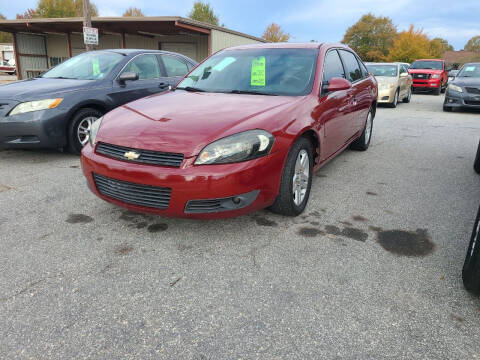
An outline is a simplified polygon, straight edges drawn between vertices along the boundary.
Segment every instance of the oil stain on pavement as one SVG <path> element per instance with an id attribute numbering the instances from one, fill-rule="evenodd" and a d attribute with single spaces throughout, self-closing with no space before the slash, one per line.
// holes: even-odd
<path id="1" fill-rule="evenodd" d="M 94 219 L 89 216 L 82 214 L 69 214 L 69 215 L 66 221 L 67 222 L 71 224 L 83 224 L 88 223 L 94 221 L 92 220 Z"/>
<path id="2" fill-rule="evenodd" d="M 384 249 L 398 256 L 421 257 L 428 255 L 433 252 L 435 248 L 435 244 L 432 242 L 427 230 L 423 229 L 417 229 L 416 232 L 411 232 L 400 230 L 381 230 L 377 232 L 378 236 L 377 241 Z"/>
<path id="3" fill-rule="evenodd" d="M 324 235 L 325 233 L 324 231 L 317 229 L 319 228 L 309 227 L 303 227 L 299 229 L 298 234 L 304 237 L 315 237 L 319 235 Z"/>
<path id="4" fill-rule="evenodd" d="M 168 224 L 164 223 L 154 223 L 156 224 L 152 224 L 147 227 L 148 232 L 153 233 L 155 233 L 167 230 L 168 228 Z"/>

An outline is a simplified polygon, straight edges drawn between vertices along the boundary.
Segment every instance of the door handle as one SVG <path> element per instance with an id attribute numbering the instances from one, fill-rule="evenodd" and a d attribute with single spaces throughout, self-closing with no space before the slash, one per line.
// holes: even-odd
<path id="1" fill-rule="evenodd" d="M 159 84 L 159 88 L 165 88 L 169 86 L 169 84 L 164 82 L 162 82 Z"/>

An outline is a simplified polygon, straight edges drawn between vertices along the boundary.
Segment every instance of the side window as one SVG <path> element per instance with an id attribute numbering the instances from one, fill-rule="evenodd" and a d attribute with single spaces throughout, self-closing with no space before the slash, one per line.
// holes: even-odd
<path id="1" fill-rule="evenodd" d="M 343 61 L 345 65 L 347 74 L 347 79 L 351 81 L 352 82 L 362 79 L 362 73 L 359 66 L 356 58 L 354 54 L 348 51 L 343 50 L 339 50 L 340 53 Z"/>
<path id="2" fill-rule="evenodd" d="M 357 60 L 360 66 L 363 76 L 363 78 L 367 78 L 369 76 L 369 72 L 365 65 L 363 63 L 358 57 Z"/>
<path id="3" fill-rule="evenodd" d="M 400 70 L 400 74 L 406 73 L 408 72 L 405 66 L 403 65 L 401 65 Z"/>
<path id="4" fill-rule="evenodd" d="M 183 61 L 175 57 L 166 55 L 162 55 L 161 57 L 163 61 L 167 75 L 167 77 L 169 77 L 184 76 L 189 70 L 186 63 Z"/>
<path id="5" fill-rule="evenodd" d="M 133 72 L 138 73 L 140 80 L 151 79 L 157 79 L 161 77 L 160 66 L 156 54 L 146 54 L 144 55 L 139 55 L 129 62 L 122 72 L 122 73 L 129 72 Z"/>
<path id="6" fill-rule="evenodd" d="M 323 72 L 323 82 L 329 82 L 334 77 L 345 78 L 345 74 L 343 66 L 339 56 L 337 50 L 332 50 L 327 53 L 324 61 Z"/>

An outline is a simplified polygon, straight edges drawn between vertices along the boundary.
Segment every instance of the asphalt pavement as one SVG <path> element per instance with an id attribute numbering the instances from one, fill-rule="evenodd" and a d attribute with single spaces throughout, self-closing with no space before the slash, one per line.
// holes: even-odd
<path id="1" fill-rule="evenodd" d="M 414 95 L 410 104 L 400 104 L 396 109 L 378 108 L 371 146 L 367 152 L 346 151 L 315 174 L 310 200 L 304 214 L 293 219 L 262 211 L 231 220 L 203 221 L 172 219 L 131 213 L 101 200 L 88 191 L 77 156 L 51 151 L 0 150 L 0 359 L 451 359 L 480 359 L 480 300 L 463 290 L 461 271 L 480 196 L 480 177 L 471 169 L 480 136 L 480 112 L 442 112 L 443 96 Z"/>

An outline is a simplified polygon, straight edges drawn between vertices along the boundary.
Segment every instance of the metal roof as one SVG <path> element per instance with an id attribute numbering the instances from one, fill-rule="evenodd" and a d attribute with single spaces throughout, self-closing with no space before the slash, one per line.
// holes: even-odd
<path id="1" fill-rule="evenodd" d="M 212 30 L 217 30 L 262 42 L 266 42 L 265 40 L 257 37 L 222 27 L 186 18 L 174 16 L 159 16 L 157 17 L 96 17 L 92 18 L 92 26 L 96 27 L 105 32 L 136 34 L 139 32 L 147 32 L 160 35 L 172 35 L 178 33 L 180 28 L 182 32 L 203 33 L 208 33 Z M 0 31 L 7 32 L 56 33 L 77 32 L 83 32 L 83 18 L 79 17 L 71 18 L 43 18 L 27 19 L 5 20 L 0 20 Z"/>

